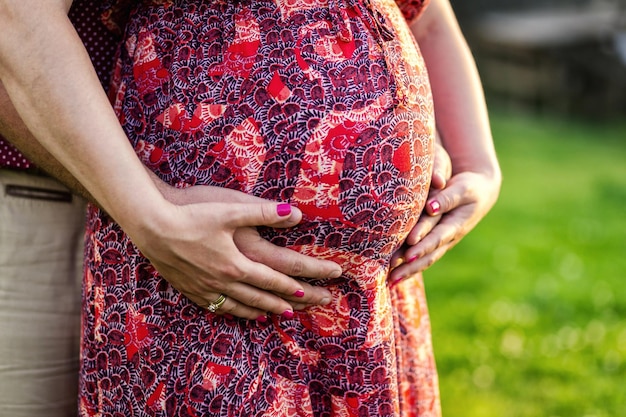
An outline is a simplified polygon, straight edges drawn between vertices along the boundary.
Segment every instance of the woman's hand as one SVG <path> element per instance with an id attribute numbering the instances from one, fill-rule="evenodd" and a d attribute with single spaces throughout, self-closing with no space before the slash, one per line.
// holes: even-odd
<path id="1" fill-rule="evenodd" d="M 389 281 L 393 284 L 425 269 L 439 259 L 477 224 L 495 203 L 498 196 L 501 182 L 501 174 L 494 147 L 482 88 L 473 58 L 458 24 L 449 0 L 432 0 L 421 17 L 410 23 L 411 30 L 418 44 L 428 69 L 435 110 L 438 131 L 441 135 L 443 145 L 450 156 L 453 176 L 442 190 L 433 190 L 426 204 L 426 212 L 431 218 L 423 216 L 406 240 L 404 248 L 393 257 Z"/>
<path id="2" fill-rule="evenodd" d="M 322 279 L 341 276 L 341 268 L 335 263 L 306 256 L 286 248 L 276 246 L 262 238 L 254 226 L 293 227 L 301 221 L 301 214 L 299 210 L 288 205 L 271 202 L 236 191 L 219 187 L 201 186 L 178 189 L 167 185 L 152 175 L 154 182 L 167 200 L 174 203 L 174 208 L 177 213 L 170 216 L 175 222 L 162 230 L 149 231 L 158 235 L 148 238 L 145 230 L 139 237 L 142 243 L 136 242 L 160 273 L 178 290 L 200 306 L 206 306 L 217 299 L 222 292 L 228 298 L 218 312 L 263 321 L 267 312 L 290 315 L 293 309 L 330 302 L 331 293 L 324 288 L 310 285 L 290 278 L 294 276 Z"/>
<path id="3" fill-rule="evenodd" d="M 423 216 L 409 234 L 403 246 L 392 258 L 392 264 L 393 268 L 388 281 L 393 285 L 426 269 L 439 259 L 450 249 L 460 241 L 487 213 L 495 203 L 500 190 L 500 178 L 486 174 L 470 172 L 463 172 L 452 176 L 443 190 L 432 189 L 425 210 L 427 216 Z"/>
<path id="4" fill-rule="evenodd" d="M 448 181 L 451 177 L 452 167 L 450 157 L 446 150 L 442 146 L 439 134 L 436 131 L 436 138 L 434 146 L 434 156 L 431 182 L 430 186 L 429 199 L 432 199 L 436 195 L 437 191 L 444 189 Z M 430 212 L 425 208 L 417 223 L 408 236 L 426 236 L 437 224 L 441 219 L 441 215 L 432 213 L 432 207 Z M 406 253 L 409 246 L 405 239 L 404 244 L 396 250 L 391 259 L 391 269 L 398 268 L 408 260 L 415 261 Z"/>

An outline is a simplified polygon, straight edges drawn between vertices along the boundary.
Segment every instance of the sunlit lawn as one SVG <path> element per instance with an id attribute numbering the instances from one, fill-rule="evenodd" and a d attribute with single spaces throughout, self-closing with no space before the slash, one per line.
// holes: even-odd
<path id="1" fill-rule="evenodd" d="M 626 124 L 598 124 L 497 114 L 492 116 L 494 135 L 504 174 L 503 190 L 498 204 L 477 229 L 427 273 L 426 277 L 445 417 L 626 417 Z"/>

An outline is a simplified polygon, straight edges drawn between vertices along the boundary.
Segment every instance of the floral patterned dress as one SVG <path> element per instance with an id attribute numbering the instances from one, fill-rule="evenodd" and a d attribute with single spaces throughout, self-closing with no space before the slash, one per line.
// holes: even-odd
<path id="1" fill-rule="evenodd" d="M 167 182 L 180 188 L 200 184 L 231 188 L 272 200 L 289 202 L 304 212 L 304 222 L 289 230 L 262 229 L 262 234 L 273 243 L 342 264 L 343 277 L 323 282 L 334 295 L 332 304 L 298 311 L 292 319 L 274 315 L 265 323 L 214 315 L 190 302 L 162 279 L 114 221 L 94 207 L 90 207 L 87 237 L 80 392 L 80 416 L 208 416 L 329 417 L 440 416 L 439 397 L 422 278 L 413 278 L 391 288 L 387 280 L 390 258 L 419 218 L 429 188 L 434 132 L 433 104 L 423 60 L 405 22 L 421 13 L 422 1 L 364 0 L 155 0 L 123 4 L 109 10 L 109 18 L 129 10 L 124 39 L 115 73 L 112 97 L 118 116 L 142 162 Z"/>

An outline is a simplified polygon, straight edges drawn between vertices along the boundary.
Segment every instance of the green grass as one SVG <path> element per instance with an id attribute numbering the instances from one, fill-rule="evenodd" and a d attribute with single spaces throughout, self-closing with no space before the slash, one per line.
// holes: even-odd
<path id="1" fill-rule="evenodd" d="M 495 208 L 471 234 L 425 274 L 440 381 L 444 417 L 626 417 L 626 124 L 594 124 L 575 121 L 497 114 L 492 116 L 492 127 L 504 175 L 501 197 Z"/>

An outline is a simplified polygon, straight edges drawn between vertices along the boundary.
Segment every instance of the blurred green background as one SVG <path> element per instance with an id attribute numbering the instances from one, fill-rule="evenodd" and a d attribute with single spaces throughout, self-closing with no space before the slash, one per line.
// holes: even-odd
<path id="1" fill-rule="evenodd" d="M 503 184 L 500 199 L 488 216 L 455 248 L 425 273 L 444 417 L 626 417 L 626 48 L 626 15 L 626 1 L 486 0 L 470 2 L 452 1 L 476 58 L 487 94 L 495 143 L 503 171 Z"/>
<path id="2" fill-rule="evenodd" d="M 504 178 L 500 199 L 490 214 L 459 244 L 425 274 L 441 388 L 444 417 L 626 417 L 626 123 L 617 121 L 599 123 L 557 116 L 491 112 L 492 127 Z"/>

